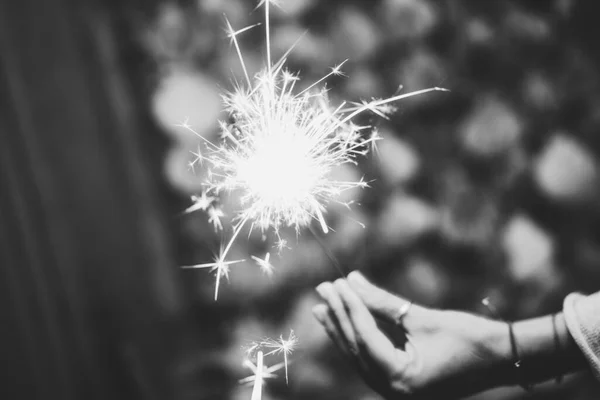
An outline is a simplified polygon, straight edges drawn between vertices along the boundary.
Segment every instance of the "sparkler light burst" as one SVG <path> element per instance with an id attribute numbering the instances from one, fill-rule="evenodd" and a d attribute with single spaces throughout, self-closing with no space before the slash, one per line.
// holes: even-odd
<path id="1" fill-rule="evenodd" d="M 344 75 L 341 68 L 345 62 L 333 67 L 327 75 L 311 84 L 303 85 L 298 75 L 289 71 L 285 66 L 292 47 L 278 62 L 272 63 L 270 44 L 270 7 L 277 2 L 273 0 L 262 0 L 257 7 L 264 6 L 267 60 L 265 68 L 252 78 L 248 72 L 237 36 L 258 25 L 235 30 L 226 19 L 228 35 L 237 52 L 246 82 L 235 83 L 235 89 L 222 95 L 229 122 L 220 121 L 222 142 L 215 144 L 202 137 L 186 123 L 180 125 L 201 137 L 206 148 L 195 153 L 196 159 L 190 165 L 201 165 L 205 160 L 208 170 L 207 191 L 211 196 L 203 195 L 190 210 L 207 209 L 212 212 L 211 219 L 216 228 L 220 226 L 218 210 L 211 205 L 212 196 L 235 193 L 239 195 L 241 207 L 236 210 L 234 232 L 228 244 L 211 267 L 225 265 L 225 259 L 241 229 L 248 223 L 263 232 L 272 228 L 282 243 L 279 232 L 282 227 L 293 227 L 297 234 L 316 220 L 325 234 L 329 231 L 325 217 L 327 205 L 338 198 L 343 191 L 357 187 L 364 188 L 368 185 L 363 179 L 356 181 L 340 181 L 332 179 L 332 172 L 339 166 L 350 163 L 356 165 L 358 156 L 366 155 L 379 138 L 376 132 L 366 133 L 370 126 L 357 126 L 352 119 L 368 111 L 385 118 L 394 110 L 393 103 L 411 96 L 442 89 L 437 87 L 399 95 L 385 99 L 374 99 L 360 103 L 343 102 L 335 107 L 331 104 L 324 83 L 329 77 Z M 220 275 L 217 271 L 216 300 Z"/>
<path id="2" fill-rule="evenodd" d="M 253 384 L 253 388 L 251 400 L 260 400 L 262 397 L 262 387 L 267 379 L 277 377 L 274 373 L 281 369 L 285 369 L 286 384 L 288 381 L 288 366 L 289 362 L 288 357 L 295 349 L 298 343 L 298 339 L 292 329 L 287 339 L 284 339 L 282 334 L 278 340 L 268 338 L 257 342 L 253 342 L 246 350 L 248 357 L 250 357 L 244 361 L 244 365 L 253 371 L 253 375 L 240 380 L 239 383 L 244 384 Z M 265 358 L 276 354 L 283 354 L 284 361 L 269 367 L 265 365 Z M 256 365 L 249 359 L 255 355 L 256 361 Z"/>

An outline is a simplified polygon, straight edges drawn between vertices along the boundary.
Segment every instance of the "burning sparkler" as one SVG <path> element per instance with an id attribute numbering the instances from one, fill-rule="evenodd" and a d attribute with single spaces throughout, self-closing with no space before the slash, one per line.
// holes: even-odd
<path id="1" fill-rule="evenodd" d="M 197 153 L 197 164 L 202 158 L 209 166 L 207 188 L 211 195 L 236 193 L 240 195 L 242 207 L 236 211 L 234 232 L 228 244 L 218 258 L 220 265 L 227 265 L 224 261 L 234 241 L 244 226 L 249 222 L 251 231 L 256 227 L 263 232 L 272 228 L 279 239 L 280 251 L 285 245 L 278 234 L 282 227 L 292 227 L 298 232 L 316 220 L 325 234 L 329 231 L 325 217 L 326 205 L 331 202 L 343 191 L 357 187 L 364 188 L 368 186 L 363 179 L 356 181 L 339 181 L 331 179 L 331 173 L 336 167 L 348 163 L 356 164 L 356 157 L 366 154 L 379 138 L 376 132 L 366 139 L 363 133 L 370 126 L 356 126 L 351 120 L 367 111 L 386 118 L 394 110 L 392 103 L 411 96 L 442 89 L 437 87 L 399 95 L 390 98 L 351 103 L 342 102 L 337 108 L 331 105 L 325 88 L 320 87 L 330 76 L 343 76 L 342 67 L 346 61 L 332 68 L 328 74 L 301 90 L 297 90 L 299 76 L 284 68 L 291 49 L 277 62 L 272 62 L 270 39 L 270 7 L 277 3 L 273 0 L 261 0 L 257 8 L 264 6 L 267 59 L 265 68 L 252 79 L 248 72 L 237 36 L 257 26 L 253 25 L 236 31 L 226 19 L 228 35 L 238 55 L 246 83 L 237 83 L 234 90 L 223 95 L 225 110 L 230 117 L 230 123 L 220 122 L 222 143 L 214 144 L 196 133 L 187 122 L 180 125 L 198 135 L 206 147 L 206 151 Z M 215 228 L 220 228 L 220 209 L 211 206 L 208 210 Z M 221 273 L 217 273 L 217 285 Z M 218 269 L 215 264 L 206 264 Z"/>

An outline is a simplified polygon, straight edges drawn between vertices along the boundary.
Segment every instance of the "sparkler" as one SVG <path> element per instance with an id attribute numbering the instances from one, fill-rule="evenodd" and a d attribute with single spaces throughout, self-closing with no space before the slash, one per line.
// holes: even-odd
<path id="1" fill-rule="evenodd" d="M 208 213 L 209 221 L 217 231 L 223 229 L 221 219 L 225 216 L 218 204 L 220 194 L 238 194 L 241 204 L 233 213 L 233 233 L 212 263 L 182 267 L 192 269 L 208 269 L 215 274 L 215 302 L 218 297 L 221 278 L 229 279 L 230 267 L 246 260 L 226 261 L 229 252 L 243 228 L 248 224 L 250 232 L 258 228 L 266 238 L 265 231 L 272 229 L 277 237 L 275 247 L 281 253 L 288 245 L 279 233 L 282 228 L 294 228 L 297 236 L 303 228 L 309 228 L 319 241 L 312 224 L 316 220 L 324 234 L 330 232 L 325 217 L 328 203 L 336 202 L 350 208 L 351 202 L 336 200 L 344 190 L 368 187 L 366 180 L 344 181 L 332 179 L 331 174 L 338 167 L 348 163 L 357 165 L 357 157 L 377 151 L 376 142 L 381 139 L 377 131 L 370 126 L 358 126 L 352 121 L 358 116 L 367 112 L 386 119 L 395 110 L 394 103 L 405 98 L 443 89 L 436 87 L 380 99 L 358 102 L 344 102 L 333 107 L 324 84 L 331 76 L 346 76 L 342 69 L 347 60 L 333 67 L 329 73 L 311 84 L 303 85 L 299 75 L 285 68 L 287 58 L 294 46 L 276 62 L 271 61 L 270 7 L 277 4 L 277 0 L 261 0 L 256 8 L 264 7 L 266 47 L 266 66 L 252 78 L 248 72 L 238 36 L 260 25 L 256 24 L 236 30 L 226 18 L 227 32 L 241 64 L 244 82 L 236 82 L 233 90 L 222 95 L 225 110 L 229 117 L 227 121 L 219 121 L 221 142 L 214 143 L 198 134 L 186 120 L 178 126 L 190 131 L 199 137 L 204 148 L 199 145 L 189 166 L 193 170 L 198 166 L 207 165 L 207 180 L 200 196 L 192 197 L 193 204 L 183 213 L 203 211 Z M 289 358 L 299 341 L 291 330 L 288 338 L 268 339 L 253 343 L 248 350 L 248 358 L 244 363 L 254 374 L 239 381 L 243 384 L 253 384 L 251 400 L 261 400 L 265 380 L 276 377 L 276 371 L 284 369 L 287 384 Z M 274 269 L 268 251 L 263 258 L 251 256 L 265 275 L 271 276 Z M 265 358 L 282 354 L 283 362 L 270 366 L 265 365 Z M 329 256 L 340 271 L 335 258 Z"/>
<path id="2" fill-rule="evenodd" d="M 222 142 L 214 144 L 194 131 L 187 121 L 179 125 L 199 136 L 206 147 L 205 151 L 195 153 L 194 165 L 207 161 L 208 167 L 207 191 L 212 196 L 235 193 L 240 195 L 241 208 L 235 211 L 233 235 L 215 263 L 206 265 L 221 271 L 227 255 L 240 231 L 249 222 L 251 231 L 256 228 L 263 232 L 272 228 L 279 240 L 277 246 L 280 251 L 287 245 L 278 234 L 282 227 L 293 227 L 297 234 L 316 220 L 325 234 L 329 231 L 325 216 L 327 203 L 339 201 L 335 198 L 343 191 L 357 187 L 364 188 L 369 185 L 362 179 L 355 181 L 339 181 L 331 179 L 331 173 L 335 168 L 348 163 L 357 164 L 356 157 L 366 155 L 380 138 L 375 130 L 369 138 L 363 134 L 371 126 L 357 126 L 351 120 L 367 111 L 385 118 L 394 111 L 393 103 L 412 96 L 443 89 L 437 87 L 394 96 L 386 99 L 374 99 L 357 103 L 343 102 L 336 107 L 332 106 L 326 89 L 322 85 L 331 76 L 345 76 L 342 70 L 345 61 L 332 68 L 328 74 L 305 88 L 296 90 L 300 80 L 299 76 L 285 68 L 286 60 L 293 47 L 278 62 L 272 62 L 270 39 L 270 7 L 278 3 L 274 0 L 261 0 L 256 8 L 264 6 L 267 66 L 251 80 L 237 36 L 260 24 L 236 30 L 226 18 L 228 36 L 238 55 L 245 83 L 236 82 L 234 90 L 223 95 L 225 110 L 230 118 L 229 123 L 219 122 Z M 207 210 L 215 229 L 222 229 L 220 219 L 224 215 L 219 208 L 211 205 Z M 197 203 L 192 209 L 204 209 Z M 221 273 L 217 272 L 217 287 Z"/>

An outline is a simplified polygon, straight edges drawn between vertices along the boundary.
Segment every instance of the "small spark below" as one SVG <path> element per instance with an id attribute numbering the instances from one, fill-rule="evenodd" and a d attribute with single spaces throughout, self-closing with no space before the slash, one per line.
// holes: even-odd
<path id="1" fill-rule="evenodd" d="M 282 334 L 278 340 L 268 340 L 263 343 L 264 347 L 274 349 L 270 352 L 265 354 L 267 356 L 274 354 L 279 353 L 283 354 L 284 358 L 285 369 L 286 383 L 289 383 L 288 376 L 288 355 L 292 353 L 297 345 L 298 339 L 292 329 L 287 339 L 284 339 Z"/>

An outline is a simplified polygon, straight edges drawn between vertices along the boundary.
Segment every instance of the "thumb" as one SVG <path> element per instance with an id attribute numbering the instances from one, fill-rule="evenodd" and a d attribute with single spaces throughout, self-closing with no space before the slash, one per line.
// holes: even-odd
<path id="1" fill-rule="evenodd" d="M 353 271 L 348 275 L 347 280 L 350 286 L 358 295 L 372 313 L 378 317 L 384 320 L 394 324 L 398 323 L 402 307 L 410 301 L 390 293 L 374 285 L 370 282 L 358 271 Z M 413 304 L 406 315 L 402 319 L 402 324 L 406 329 L 410 329 L 411 321 L 414 321 L 415 314 L 421 314 L 425 309 Z"/>

